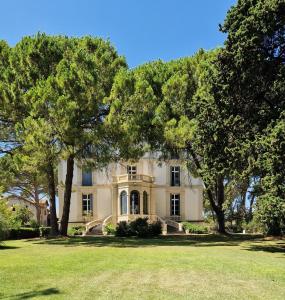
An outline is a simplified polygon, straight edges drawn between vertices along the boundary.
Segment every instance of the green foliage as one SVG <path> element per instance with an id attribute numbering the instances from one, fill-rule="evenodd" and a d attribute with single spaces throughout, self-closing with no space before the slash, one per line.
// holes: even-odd
<path id="1" fill-rule="evenodd" d="M 112 224 L 108 224 L 105 226 L 105 230 L 107 234 L 108 235 L 115 235 L 116 231 L 116 227 Z"/>
<path id="2" fill-rule="evenodd" d="M 256 211 L 255 216 L 256 221 L 260 223 L 262 226 L 264 233 L 270 235 L 280 235 L 285 232 L 285 203 L 284 199 L 268 194 L 261 196 L 257 201 L 257 207 Z"/>
<path id="3" fill-rule="evenodd" d="M 264 232 L 264 228 L 256 218 L 255 218 L 249 222 L 248 223 L 244 222 L 243 227 L 243 228 L 246 232 L 247 233 L 257 234 L 258 233 L 262 233 Z"/>
<path id="4" fill-rule="evenodd" d="M 125 221 L 120 221 L 117 225 L 115 235 L 119 237 L 126 237 L 135 235 L 134 233 L 131 229 L 129 224 Z"/>
<path id="5" fill-rule="evenodd" d="M 195 234 L 203 234 L 208 233 L 208 227 L 207 227 L 203 225 L 195 224 L 188 222 L 183 222 L 182 225 L 184 230 L 187 232 Z"/>
<path id="6" fill-rule="evenodd" d="M 7 204 L 2 200 L 0 200 L 0 241 L 6 238 L 8 234 L 10 227 L 11 226 L 9 221 L 11 218 L 11 210 L 9 210 Z"/>
<path id="7" fill-rule="evenodd" d="M 122 221 L 118 223 L 116 228 L 115 235 L 120 237 L 137 236 L 142 238 L 153 237 L 160 235 L 162 233 L 162 229 L 161 222 L 156 222 L 150 223 L 148 222 L 148 218 L 138 218 L 128 223 L 126 221 Z"/>
<path id="8" fill-rule="evenodd" d="M 39 228 L 21 227 L 19 228 L 14 228 L 9 231 L 9 238 L 12 239 L 20 239 L 35 238 L 40 236 L 40 232 Z"/>
<path id="9" fill-rule="evenodd" d="M 85 230 L 85 226 L 75 226 L 71 227 L 68 231 L 68 235 L 72 236 L 76 236 L 81 235 L 83 234 Z"/>
<path id="10" fill-rule="evenodd" d="M 111 127 L 115 128 L 123 137 L 118 143 L 121 155 L 123 158 L 137 157 L 147 150 L 159 151 L 162 155 L 162 159 L 169 159 L 172 153 L 178 153 L 181 159 L 191 173 L 203 179 L 212 208 L 217 214 L 221 227 L 219 231 L 223 232 L 223 207 L 224 199 L 223 195 L 224 181 L 231 174 L 231 160 L 227 152 L 228 143 L 233 139 L 227 134 L 234 120 L 226 118 L 218 103 L 215 99 L 212 90 L 212 78 L 216 76 L 216 71 L 214 62 L 220 50 L 207 52 L 200 50 L 197 54 L 191 57 L 165 63 L 161 61 L 146 64 L 132 70 L 119 72 L 115 80 L 111 94 L 108 100 L 111 104 L 111 108 L 108 120 Z M 219 190 L 216 194 L 216 187 Z"/>
<path id="11" fill-rule="evenodd" d="M 13 215 L 14 220 L 22 226 L 26 225 L 31 221 L 32 213 L 27 207 L 20 205 L 16 205 L 14 206 L 15 210 L 13 213 L 14 217 Z"/>
<path id="12" fill-rule="evenodd" d="M 32 219 L 31 221 L 30 219 L 29 226 L 32 228 L 39 228 L 40 226 L 38 222 L 36 220 Z"/>
<path id="13" fill-rule="evenodd" d="M 50 235 L 51 231 L 51 227 L 47 227 L 41 226 L 39 227 L 40 237 L 48 237 Z"/>
<path id="14" fill-rule="evenodd" d="M 144 238 L 148 236 L 150 232 L 149 231 L 148 218 L 138 218 L 133 221 L 130 222 L 130 227 L 131 231 L 135 233 L 138 237 L 140 237 Z"/>
<path id="15" fill-rule="evenodd" d="M 152 236 L 160 236 L 158 235 L 162 234 L 162 225 L 160 221 L 155 221 L 157 222 L 153 222 L 149 224 L 149 229 L 148 227 L 149 233 L 149 235 Z"/>
<path id="16" fill-rule="evenodd" d="M 256 221 L 262 226 L 265 233 L 272 234 L 280 234 L 284 221 L 284 202 L 285 196 L 284 167 L 285 161 L 284 134 L 285 88 L 284 84 L 285 76 L 285 2 L 277 0 L 241 0 L 231 8 L 221 29 L 227 36 L 225 47 L 221 52 L 216 63 L 218 70 L 215 87 L 215 96 L 221 103 L 227 118 L 234 120 L 230 129 L 235 142 L 230 144 L 227 150 L 235 163 L 232 168 L 243 177 L 253 177 L 258 178 L 259 182 L 256 204 L 254 212 Z"/>

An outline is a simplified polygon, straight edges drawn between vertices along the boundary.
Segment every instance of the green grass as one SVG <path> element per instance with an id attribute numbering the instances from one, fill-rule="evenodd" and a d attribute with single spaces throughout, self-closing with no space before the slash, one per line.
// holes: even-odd
<path id="1" fill-rule="evenodd" d="M 232 299 L 285 299 L 285 240 L 266 241 L 262 239 L 239 236 L 232 237 L 210 236 L 178 236 L 147 240 L 132 238 L 122 239 L 111 237 L 92 237 L 50 240 L 30 240 L 6 241 L 4 246 L 0 247 L 0 299 Z"/>

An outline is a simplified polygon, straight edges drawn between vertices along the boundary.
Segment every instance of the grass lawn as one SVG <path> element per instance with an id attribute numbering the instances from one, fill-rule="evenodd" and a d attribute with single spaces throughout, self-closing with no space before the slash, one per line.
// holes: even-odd
<path id="1" fill-rule="evenodd" d="M 147 240 L 132 238 L 122 239 L 111 237 L 90 237 L 50 240 L 29 240 L 7 241 L 0 249 L 0 299 L 232 299 L 285 299 L 285 240 L 264 240 L 260 238 L 208 236 L 178 236 Z"/>

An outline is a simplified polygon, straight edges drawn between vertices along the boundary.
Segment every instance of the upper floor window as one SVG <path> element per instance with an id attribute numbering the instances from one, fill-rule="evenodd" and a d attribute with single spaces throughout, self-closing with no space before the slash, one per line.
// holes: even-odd
<path id="1" fill-rule="evenodd" d="M 82 197 L 82 214 L 85 215 L 93 215 L 93 195 L 91 194 L 83 194 Z"/>
<path id="2" fill-rule="evenodd" d="M 180 186 L 180 166 L 171 166 L 171 186 Z"/>
<path id="3" fill-rule="evenodd" d="M 127 169 L 128 174 L 132 175 L 136 175 L 137 173 L 137 167 L 134 165 L 129 165 L 128 164 Z"/>
<path id="4" fill-rule="evenodd" d="M 82 171 L 82 186 L 92 186 L 92 170 L 88 168 L 83 168 Z"/>

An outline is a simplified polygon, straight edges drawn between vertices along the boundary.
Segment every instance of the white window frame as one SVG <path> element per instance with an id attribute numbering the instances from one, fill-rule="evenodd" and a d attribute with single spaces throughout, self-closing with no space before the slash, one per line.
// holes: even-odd
<path id="1" fill-rule="evenodd" d="M 135 165 L 127 165 L 127 173 L 131 175 L 136 175 L 137 173 L 137 166 Z"/>
<path id="2" fill-rule="evenodd" d="M 170 215 L 173 216 L 180 216 L 180 203 L 181 205 L 180 198 L 180 194 L 171 194 L 170 201 Z M 179 208 L 177 212 L 176 210 L 177 204 L 178 201 L 178 208 Z M 173 211 L 172 209 L 173 207 Z"/>
<path id="3" fill-rule="evenodd" d="M 82 215 L 93 215 L 93 194 L 82 194 L 82 211 Z M 86 207 L 87 209 L 85 210 L 83 209 L 84 207 L 84 202 L 86 202 Z"/>
<path id="4" fill-rule="evenodd" d="M 171 166 L 171 183 L 170 181 L 171 186 L 179 186 L 181 185 L 181 181 L 180 166 Z M 177 174 L 179 175 L 178 179 L 179 177 L 179 181 L 177 185 L 175 182 L 174 183 L 176 177 L 174 176 Z M 174 181 L 172 180 L 174 177 Z"/>

